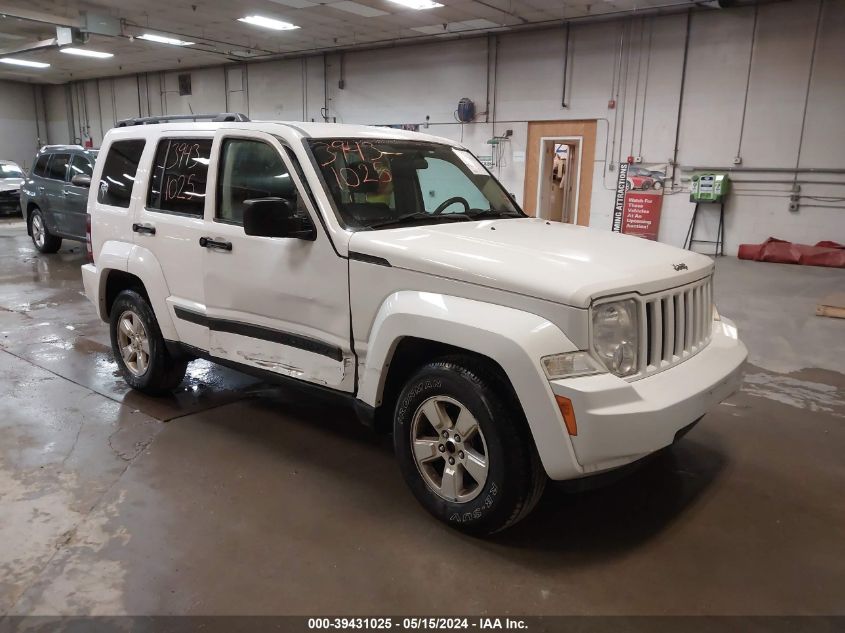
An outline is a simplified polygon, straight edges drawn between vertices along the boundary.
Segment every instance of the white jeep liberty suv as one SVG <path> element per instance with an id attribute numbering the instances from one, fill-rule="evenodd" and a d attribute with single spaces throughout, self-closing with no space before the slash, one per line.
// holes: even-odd
<path id="1" fill-rule="evenodd" d="M 746 352 L 733 324 L 713 309 L 712 261 L 705 256 L 633 237 L 527 217 L 485 167 L 463 145 L 447 139 L 393 129 L 321 123 L 251 122 L 241 115 L 221 115 L 209 122 L 135 118 L 108 132 L 96 162 L 89 197 L 89 264 L 82 267 L 85 291 L 110 329 L 115 358 L 129 385 L 155 395 L 179 386 L 190 360 L 199 357 L 349 401 L 364 422 L 393 433 L 396 456 L 405 479 L 418 500 L 437 518 L 473 534 L 488 534 L 510 526 L 531 512 L 548 479 L 568 480 L 618 468 L 672 444 L 706 412 L 737 389 Z"/>

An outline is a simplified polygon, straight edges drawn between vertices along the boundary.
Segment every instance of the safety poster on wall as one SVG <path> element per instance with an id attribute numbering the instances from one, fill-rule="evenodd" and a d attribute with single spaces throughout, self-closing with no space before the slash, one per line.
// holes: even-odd
<path id="1" fill-rule="evenodd" d="M 637 236 L 656 241 L 658 235 L 666 170 L 666 164 L 635 165 L 624 162 L 619 165 L 612 226 L 613 231 Z"/>

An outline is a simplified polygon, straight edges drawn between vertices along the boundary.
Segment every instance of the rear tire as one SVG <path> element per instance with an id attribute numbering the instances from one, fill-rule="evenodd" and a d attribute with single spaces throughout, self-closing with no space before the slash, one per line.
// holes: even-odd
<path id="1" fill-rule="evenodd" d="M 111 307 L 110 330 L 113 354 L 125 380 L 132 388 L 151 395 L 165 395 L 178 386 L 184 378 L 188 360 L 174 358 L 168 351 L 153 311 L 146 299 L 135 290 L 124 290 L 119 293 Z"/>
<path id="2" fill-rule="evenodd" d="M 29 219 L 29 227 L 33 243 L 38 251 L 45 254 L 49 254 L 57 252 L 61 246 L 62 242 L 61 238 L 51 235 L 48 230 L 41 211 L 36 207 L 32 212 Z"/>
<path id="3" fill-rule="evenodd" d="M 423 367 L 407 382 L 398 399 L 394 420 L 394 449 L 405 481 L 421 504 L 433 515 L 448 525 L 470 534 L 487 535 L 506 529 L 528 515 L 541 497 L 547 478 L 542 468 L 524 415 L 508 382 L 487 364 L 468 356 L 456 356 L 433 362 Z"/>

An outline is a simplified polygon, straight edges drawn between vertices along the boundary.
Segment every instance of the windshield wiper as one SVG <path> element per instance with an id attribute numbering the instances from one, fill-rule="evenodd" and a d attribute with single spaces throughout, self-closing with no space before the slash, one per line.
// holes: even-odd
<path id="1" fill-rule="evenodd" d="M 494 217 L 517 218 L 522 216 L 515 213 L 510 212 L 506 211 L 498 211 L 494 209 L 483 210 L 477 211 L 468 215 L 473 220 L 486 217 Z"/>
<path id="2" fill-rule="evenodd" d="M 469 221 L 471 217 L 464 214 L 441 214 L 435 215 L 425 212 L 413 212 L 392 219 L 370 224 L 362 228 L 369 229 L 376 229 L 416 222 L 422 220 L 439 220 L 443 219 Z"/>

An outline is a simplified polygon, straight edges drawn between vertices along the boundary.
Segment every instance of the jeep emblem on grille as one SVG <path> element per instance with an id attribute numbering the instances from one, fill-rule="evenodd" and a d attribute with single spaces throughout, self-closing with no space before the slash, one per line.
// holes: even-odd
<path id="1" fill-rule="evenodd" d="M 681 264 L 673 264 L 673 267 L 675 271 L 688 270 L 687 264 L 683 263 L 679 263 Z"/>

